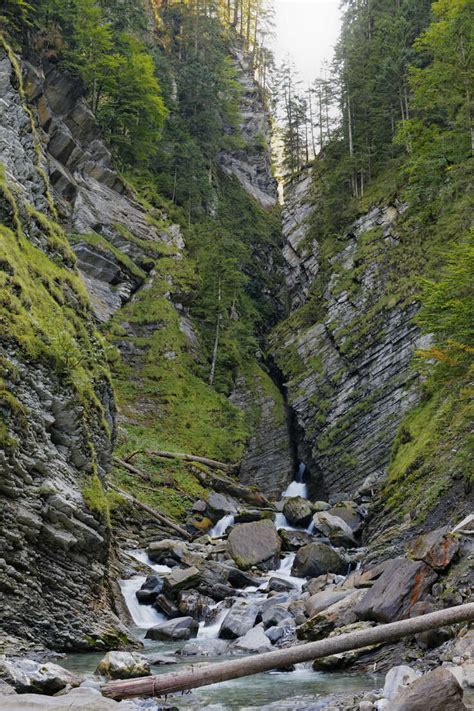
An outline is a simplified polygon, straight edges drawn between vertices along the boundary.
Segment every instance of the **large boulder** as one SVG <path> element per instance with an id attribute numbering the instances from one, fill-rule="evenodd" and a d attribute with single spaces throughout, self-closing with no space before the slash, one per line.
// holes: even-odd
<path id="1" fill-rule="evenodd" d="M 163 579 L 155 575 L 150 575 L 142 585 L 140 589 L 135 593 L 139 604 L 150 605 L 154 604 L 158 595 L 162 592 L 164 583 Z"/>
<path id="2" fill-rule="evenodd" d="M 262 653 L 271 650 L 272 646 L 271 641 L 265 633 L 262 625 L 258 625 L 250 630 L 242 637 L 237 640 L 234 645 L 234 649 L 248 653 Z"/>
<path id="3" fill-rule="evenodd" d="M 383 690 L 383 697 L 390 700 L 396 697 L 403 689 L 403 688 L 412 683 L 420 676 L 420 674 L 407 665 L 399 665 L 391 668 L 386 674 Z"/>
<path id="4" fill-rule="evenodd" d="M 281 545 L 281 541 L 273 523 L 267 519 L 262 521 L 252 522 L 235 526 L 228 537 L 228 552 L 240 569 L 246 570 L 255 565 L 264 570 L 269 570 L 275 568 L 279 560 Z"/>
<path id="5" fill-rule="evenodd" d="M 364 591 L 360 590 L 356 590 L 346 597 L 336 602 L 326 609 L 316 614 L 297 628 L 297 633 L 298 639 L 310 641 L 315 641 L 327 637 L 337 628 L 355 623 L 357 620 L 354 610 L 357 604 L 364 595 Z"/>
<path id="6" fill-rule="evenodd" d="M 313 670 L 318 671 L 333 671 L 351 666 L 367 653 L 380 647 L 383 644 L 380 642 L 376 644 L 331 655 L 313 661 L 312 666 Z M 372 622 L 360 621 L 334 629 L 328 636 L 330 638 L 363 630 L 369 629 L 375 624 Z"/>
<path id="7" fill-rule="evenodd" d="M 234 604 L 225 617 L 222 623 L 219 633 L 219 638 L 230 639 L 234 639 L 242 636 L 254 626 L 260 611 L 260 606 L 250 601 L 239 600 Z"/>
<path id="8" fill-rule="evenodd" d="M 174 568 L 171 573 L 166 576 L 164 580 L 163 590 L 164 594 L 172 597 L 178 594 L 181 590 L 193 588 L 200 582 L 201 578 L 200 571 L 194 566 L 187 568 Z"/>
<path id="9" fill-rule="evenodd" d="M 170 559 L 174 560 L 177 562 L 181 562 L 183 556 L 187 551 L 187 547 L 184 542 L 173 539 L 163 539 L 163 540 L 152 542 L 147 549 L 147 554 L 151 560 L 158 563 L 162 563 Z"/>
<path id="10" fill-rule="evenodd" d="M 334 516 L 341 518 L 351 529 L 354 534 L 359 532 L 361 528 L 364 519 L 359 506 L 355 502 L 347 501 L 336 505 L 328 510 L 328 513 Z"/>
<path id="11" fill-rule="evenodd" d="M 312 514 L 312 508 L 310 502 L 306 499 L 300 496 L 287 498 L 284 503 L 283 512 L 290 525 L 304 527 L 308 526 L 311 520 Z"/>
<path id="12" fill-rule="evenodd" d="M 421 560 L 435 570 L 440 571 L 448 567 L 459 548 L 459 540 L 449 532 L 449 528 L 447 526 L 432 531 L 417 538 L 408 546 L 408 553 L 409 557 L 415 560 Z"/>
<path id="13" fill-rule="evenodd" d="M 293 582 L 277 577 L 271 577 L 268 582 L 268 592 L 290 592 L 296 590 L 297 586 Z"/>
<path id="14" fill-rule="evenodd" d="M 313 522 L 316 530 L 328 537 L 331 543 L 337 546 L 342 546 L 350 548 L 358 546 L 351 528 L 342 518 L 325 511 L 313 514 Z"/>
<path id="15" fill-rule="evenodd" d="M 288 610 L 288 606 L 284 604 L 278 604 L 267 607 L 263 612 L 262 615 L 262 623 L 265 630 L 273 626 L 281 625 L 285 620 L 292 617 Z"/>
<path id="16" fill-rule="evenodd" d="M 416 680 L 404 689 L 391 700 L 388 708 L 392 711 L 429 711 L 463 711 L 467 709 L 462 700 L 463 692 L 461 687 L 453 675 L 445 668 L 439 667 Z"/>
<path id="17" fill-rule="evenodd" d="M 135 652 L 116 651 L 112 651 L 107 653 L 99 663 L 95 673 L 113 679 L 126 679 L 150 675 L 150 664 L 147 658 L 140 654 Z"/>
<path id="18" fill-rule="evenodd" d="M 382 622 L 391 622 L 409 617 L 412 609 L 417 602 L 424 599 L 430 591 L 432 585 L 437 578 L 437 574 L 428 566 L 421 561 L 413 561 L 403 558 L 395 558 L 385 568 L 383 573 L 357 606 L 355 611 L 358 618 L 364 620 L 372 620 Z"/>
<path id="19" fill-rule="evenodd" d="M 182 590 L 178 596 L 178 609 L 182 616 L 190 616 L 197 620 L 204 620 L 208 614 L 210 609 L 214 604 L 214 600 L 207 596 L 201 594 L 195 590 Z"/>
<path id="20" fill-rule="evenodd" d="M 226 640 L 222 639 L 206 638 L 204 639 L 198 639 L 187 642 L 180 651 L 180 656 L 192 656 L 215 657 L 223 655 L 227 653 L 229 648 L 230 643 Z"/>
<path id="21" fill-rule="evenodd" d="M 309 618 L 312 617 L 322 611 L 351 594 L 352 590 L 340 590 L 328 589 L 314 594 L 305 601 L 305 610 Z"/>
<path id="22" fill-rule="evenodd" d="M 338 574 L 344 574 L 347 569 L 347 565 L 338 553 L 331 547 L 323 543 L 312 543 L 304 546 L 298 550 L 292 568 L 291 575 L 299 577 L 316 577 L 324 574 L 330 572 Z"/>
<path id="23" fill-rule="evenodd" d="M 35 692 L 47 695 L 53 695 L 67 687 L 78 687 L 82 681 L 79 677 L 60 666 L 53 663 L 41 663 L 28 659 L 5 659 L 0 659 L 0 678 L 15 689 L 18 693 L 23 694 L 30 692 Z"/>
<path id="24" fill-rule="evenodd" d="M 262 520 L 263 519 L 268 519 L 274 521 L 275 517 L 275 511 L 271 509 L 265 509 L 262 508 L 258 509 L 247 509 L 239 511 L 235 516 L 235 523 L 244 523 Z"/>
<path id="25" fill-rule="evenodd" d="M 181 617 L 170 620 L 162 624 L 153 627 L 148 630 L 146 634 L 147 639 L 168 641 L 167 640 L 175 641 L 178 640 L 188 640 L 192 637 L 196 637 L 199 627 L 198 622 L 191 617 Z"/>

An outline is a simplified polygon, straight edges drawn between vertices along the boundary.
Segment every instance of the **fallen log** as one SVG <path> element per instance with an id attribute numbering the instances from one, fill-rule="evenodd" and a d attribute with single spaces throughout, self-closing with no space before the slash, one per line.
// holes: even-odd
<path id="1" fill-rule="evenodd" d="M 186 453 L 179 453 L 157 450 L 159 451 L 145 451 L 148 456 L 172 459 L 177 459 L 189 462 L 199 463 L 212 468 L 228 472 L 234 471 L 239 467 L 236 465 L 228 464 L 208 458 Z"/>
<path id="2" fill-rule="evenodd" d="M 303 662 L 380 643 L 391 642 L 432 629 L 474 619 L 474 602 L 416 617 L 342 635 L 314 642 L 240 659 L 187 668 L 181 671 L 123 681 L 111 681 L 102 686 L 101 690 L 104 695 L 116 699 L 123 699 L 138 696 L 160 696 L 259 673 L 278 668 L 284 668 Z"/>
<path id="3" fill-rule="evenodd" d="M 155 518 L 166 527 L 171 529 L 187 540 L 192 540 L 192 535 L 168 518 L 151 507 L 132 496 L 132 495 L 109 482 L 108 486 L 122 496 L 131 503 L 147 512 L 150 515 Z"/>
<path id="4" fill-rule="evenodd" d="M 267 508 L 274 509 L 272 503 L 261 493 L 239 483 L 239 482 L 222 475 L 217 475 L 211 472 L 205 473 L 194 468 L 196 475 L 203 486 L 211 486 L 214 490 L 234 497 L 240 499 L 253 506 L 261 508 Z"/>

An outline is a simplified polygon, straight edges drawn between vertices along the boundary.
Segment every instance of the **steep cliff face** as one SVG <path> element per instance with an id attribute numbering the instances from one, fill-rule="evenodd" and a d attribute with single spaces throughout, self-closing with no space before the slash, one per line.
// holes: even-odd
<path id="1" fill-rule="evenodd" d="M 251 486 L 256 486 L 269 496 L 277 498 L 292 479 L 296 469 L 296 464 L 290 428 L 289 414 L 281 392 L 265 371 L 255 363 L 246 377 L 240 377 L 230 399 L 243 410 L 251 413 L 251 434 L 240 467 L 239 476 L 242 483 Z"/>
<path id="2" fill-rule="evenodd" d="M 1 306 L 0 454 L 2 474 L 0 486 L 1 534 L 4 544 L 0 566 L 0 585 L 2 593 L 3 630 L 8 636 L 7 645 L 17 638 L 61 649 L 118 644 L 127 637 L 112 613 L 106 584 L 109 540 L 107 501 L 100 482 L 110 466 L 115 414 L 103 343 L 95 329 L 86 296 L 75 269 L 74 256 L 56 219 L 47 176 L 47 166 L 25 97 L 16 58 L 0 50 L 0 100 L 1 149 L 0 212 L 1 229 L 0 250 Z"/>
<path id="3" fill-rule="evenodd" d="M 261 92 L 253 76 L 253 71 L 250 58 L 239 48 L 234 47 L 232 57 L 237 79 L 241 87 L 240 108 L 240 121 L 239 125 L 240 139 L 243 144 L 241 149 L 222 151 L 220 155 L 219 164 L 224 172 L 235 176 L 246 191 L 250 195 L 265 208 L 274 207 L 277 203 L 277 183 L 273 176 L 270 155 L 271 130 L 268 113 L 265 109 Z"/>
<path id="4" fill-rule="evenodd" d="M 190 311 L 197 276 L 180 226 L 172 223 L 162 209 L 146 203 L 115 173 L 112 158 L 78 85 L 51 64 L 20 63 L 7 47 L 0 61 L 1 165 L 0 185 L 2 322 L 0 399 L 3 478 L 1 485 L 2 534 L 7 542 L 1 563 L 0 584 L 8 598 L 4 631 L 16 641 L 27 640 L 57 649 L 119 646 L 126 639 L 108 590 L 111 494 L 107 492 L 106 477 L 111 477 L 169 514 L 183 519 L 193 498 L 207 495 L 200 482 L 181 465 L 158 465 L 145 455 L 135 462 L 146 469 L 157 494 L 141 491 L 140 482 L 112 469 L 112 451 L 118 431 L 118 453 L 133 449 L 176 448 L 235 462 L 244 456 L 242 479 L 261 486 L 268 494 L 278 495 L 292 477 L 294 466 L 285 402 L 266 371 L 253 360 L 245 364 L 230 399 L 208 385 L 206 350 Z M 257 202 L 260 222 L 265 222 L 265 210 L 276 204 L 276 187 L 265 145 L 269 128 L 259 96 L 243 57 L 236 57 L 242 85 L 242 134 L 248 148 L 221 155 L 221 168 L 240 182 L 250 206 Z M 274 297 L 277 246 L 268 236 L 258 245 L 250 223 L 248 241 L 255 254 L 269 304 Z M 107 340 L 96 330 L 99 325 Z"/>
<path id="5" fill-rule="evenodd" d="M 100 136 L 94 116 L 82 95 L 80 85 L 47 63 L 40 68 L 25 64 L 25 91 L 27 99 L 34 106 L 45 152 L 53 195 L 77 258 L 79 271 L 89 294 L 95 315 L 101 322 L 106 322 L 144 281 L 155 260 L 167 246 L 182 248 L 184 244 L 178 229 L 168 226 L 159 212 L 145 211 L 113 168 L 112 156 Z"/>
<path id="6" fill-rule="evenodd" d="M 302 447 L 311 454 L 312 476 L 330 492 L 354 492 L 368 476 L 374 481 L 384 476 L 390 456 L 391 444 L 404 413 L 417 401 L 417 375 L 409 366 L 414 350 L 427 342 L 412 321 L 418 307 L 412 296 L 400 292 L 396 263 L 403 253 L 405 238 L 399 234 L 397 225 L 404 208 L 401 204 L 375 206 L 348 227 L 347 231 L 321 244 L 311 225 L 311 212 L 318 209 L 317 198 L 310 198 L 311 175 L 304 174 L 287 187 L 287 202 L 284 213 L 286 276 L 292 307 L 290 317 L 276 328 L 271 338 L 271 349 L 287 383 L 289 402 L 295 413 L 303 438 Z"/>

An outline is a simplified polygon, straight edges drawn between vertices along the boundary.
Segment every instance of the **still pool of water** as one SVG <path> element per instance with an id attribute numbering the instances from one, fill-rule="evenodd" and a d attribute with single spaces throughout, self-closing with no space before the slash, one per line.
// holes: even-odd
<path id="1" fill-rule="evenodd" d="M 249 711 L 267 709 L 274 711 L 297 711 L 323 709 L 329 703 L 328 696 L 337 693 L 349 693 L 373 689 L 383 685 L 383 678 L 373 675 L 313 672 L 309 665 L 297 665 L 294 672 L 269 672 L 209 686 L 184 694 L 168 697 L 166 705 L 189 711 Z M 65 668 L 90 678 L 104 653 L 70 654 L 59 662 Z M 170 654 L 177 651 L 179 644 L 152 642 L 145 641 L 144 653 L 157 653 Z M 209 659 L 188 658 L 185 662 L 152 668 L 153 673 L 158 674 L 176 671 L 189 663 L 216 661 L 223 661 L 223 658 L 213 660 Z"/>

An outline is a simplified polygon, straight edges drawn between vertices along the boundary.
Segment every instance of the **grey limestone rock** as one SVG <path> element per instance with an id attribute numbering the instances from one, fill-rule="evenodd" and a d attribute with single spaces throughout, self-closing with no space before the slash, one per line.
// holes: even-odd
<path id="1" fill-rule="evenodd" d="M 323 543 L 311 543 L 300 548 L 296 554 L 292 569 L 292 574 L 301 577 L 316 577 L 329 572 L 333 573 L 342 574 L 347 571 L 347 565 L 337 551 L 333 548 Z"/>
<path id="2" fill-rule="evenodd" d="M 273 523 L 267 520 L 237 525 L 232 530 L 228 538 L 228 552 L 240 569 L 246 570 L 255 565 L 264 569 L 273 569 L 278 561 L 281 548 L 281 541 Z"/>

